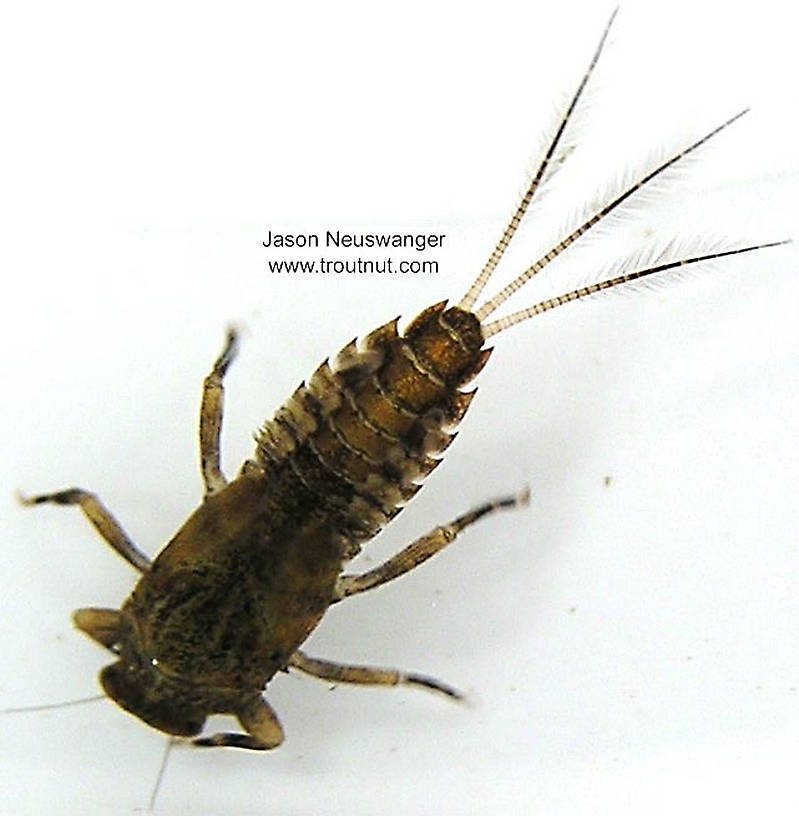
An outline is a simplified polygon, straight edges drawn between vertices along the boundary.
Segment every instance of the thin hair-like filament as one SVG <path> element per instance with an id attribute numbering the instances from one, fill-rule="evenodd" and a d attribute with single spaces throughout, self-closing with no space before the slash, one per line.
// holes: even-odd
<path id="1" fill-rule="evenodd" d="M 486 339 L 536 315 L 573 301 L 579 300 L 603 291 L 640 280 L 667 270 L 687 266 L 720 258 L 788 244 L 791 240 L 783 240 L 774 242 L 715 252 L 688 258 L 684 258 L 631 272 L 575 289 L 571 291 L 543 301 L 483 325 L 483 334 Z"/>
<path id="2" fill-rule="evenodd" d="M 617 6 L 609 18 L 599 43 L 585 72 L 574 94 L 559 121 L 557 128 L 541 161 L 517 208 L 481 272 L 458 305 L 460 309 L 471 310 L 510 243 L 542 182 L 551 174 L 556 152 L 571 119 L 601 54 L 611 27 L 618 11 Z"/>

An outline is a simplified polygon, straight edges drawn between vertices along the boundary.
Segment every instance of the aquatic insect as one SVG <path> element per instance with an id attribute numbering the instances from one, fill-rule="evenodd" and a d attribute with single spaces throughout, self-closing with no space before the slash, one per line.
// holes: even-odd
<path id="1" fill-rule="evenodd" d="M 544 311 L 673 269 L 768 247 L 777 243 L 716 250 L 681 258 L 663 257 L 648 265 L 622 264 L 617 274 L 492 320 L 495 311 L 540 270 L 640 190 L 739 118 L 740 113 L 661 163 L 607 201 L 501 291 L 478 306 L 478 301 L 536 194 L 567 157 L 567 129 L 604 45 L 607 28 L 582 80 L 554 130 L 527 191 L 481 273 L 456 307 L 437 302 L 419 314 L 401 334 L 394 320 L 344 348 L 331 364 L 325 360 L 257 434 L 255 453 L 229 483 L 220 469 L 219 441 L 223 409 L 223 380 L 237 352 L 237 335 L 232 331 L 204 383 L 199 436 L 205 499 L 153 562 L 139 550 L 95 494 L 77 488 L 23 499 L 26 504 L 76 504 L 113 548 L 142 575 L 122 609 L 84 608 L 74 614 L 75 625 L 116 656 L 99 676 L 105 693 L 127 711 L 166 734 L 194 738 L 194 745 L 270 749 L 283 742 L 283 730 L 275 713 L 261 695 L 275 673 L 293 668 L 328 680 L 379 685 L 417 685 L 457 698 L 459 692 L 434 678 L 389 669 L 344 665 L 306 655 L 300 648 L 331 605 L 391 581 L 439 552 L 474 522 L 498 510 L 523 504 L 524 495 L 489 502 L 434 529 L 377 567 L 362 574 L 342 573 L 342 566 L 411 500 L 454 438 L 453 431 L 466 414 L 475 392 L 462 390 L 489 360 L 488 339 Z M 215 712 L 236 715 L 244 731 L 200 736 L 207 717 Z"/>

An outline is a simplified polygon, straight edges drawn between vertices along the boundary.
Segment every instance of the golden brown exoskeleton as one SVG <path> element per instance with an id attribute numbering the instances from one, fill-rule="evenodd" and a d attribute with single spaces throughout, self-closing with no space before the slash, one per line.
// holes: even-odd
<path id="1" fill-rule="evenodd" d="M 488 323 L 487 318 L 531 277 L 638 190 L 740 116 L 735 117 L 659 165 L 614 196 L 492 299 L 475 309 L 476 302 L 541 184 L 559 167 L 567 151 L 563 136 L 605 42 L 607 28 L 590 64 L 546 146 L 536 175 L 481 274 L 457 307 L 439 303 L 425 309 L 400 335 L 396 319 L 344 348 L 332 364 L 325 361 L 258 433 L 255 454 L 229 484 L 218 467 L 224 376 L 236 352 L 236 335 L 231 331 L 224 350 L 205 381 L 200 422 L 200 444 L 206 499 L 152 563 L 128 538 L 122 528 L 94 495 L 78 488 L 23 500 L 27 503 L 78 504 L 106 540 L 143 575 L 122 609 L 81 608 L 74 617 L 77 626 L 117 656 L 99 675 L 106 694 L 126 710 L 167 734 L 189 737 L 199 734 L 208 715 L 227 712 L 238 717 L 245 733 L 224 733 L 194 740 L 196 744 L 267 749 L 283 740 L 281 725 L 261 693 L 276 672 L 293 668 L 330 680 L 370 684 L 426 686 L 457 698 L 457 691 L 432 678 L 385 669 L 342 665 L 309 657 L 299 649 L 331 604 L 394 579 L 443 549 L 468 525 L 497 509 L 518 505 L 525 496 L 493 501 L 433 530 L 375 569 L 360 575 L 342 574 L 343 565 L 403 508 L 440 460 L 475 393 L 461 390 L 488 362 L 487 338 L 542 311 L 673 268 L 773 245 L 720 250 L 676 259 L 660 258 L 639 269 L 628 263 L 613 276 Z"/>

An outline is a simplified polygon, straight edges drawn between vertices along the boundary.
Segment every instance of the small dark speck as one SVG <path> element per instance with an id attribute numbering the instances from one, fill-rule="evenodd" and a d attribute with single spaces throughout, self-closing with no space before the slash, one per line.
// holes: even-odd
<path id="1" fill-rule="evenodd" d="M 568 610 L 569 614 L 574 614 L 576 611 L 576 606 L 570 606 Z"/>
<path id="2" fill-rule="evenodd" d="M 610 487 L 610 486 L 612 482 L 612 476 L 608 475 L 607 474 L 604 478 L 603 482 L 605 487 Z"/>
<path id="3" fill-rule="evenodd" d="M 693 656 L 691 655 L 687 655 L 686 658 L 687 661 L 691 661 L 693 660 Z"/>

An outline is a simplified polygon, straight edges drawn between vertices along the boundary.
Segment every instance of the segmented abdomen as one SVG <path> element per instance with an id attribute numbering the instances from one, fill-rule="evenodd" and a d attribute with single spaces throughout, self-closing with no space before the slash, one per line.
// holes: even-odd
<path id="1" fill-rule="evenodd" d="M 352 557 L 364 542 L 376 534 L 421 487 L 420 483 L 441 461 L 435 457 L 446 449 L 456 435 L 451 432 L 464 415 L 475 392 L 460 391 L 486 363 L 491 350 L 482 348 L 484 340 L 478 319 L 472 313 L 456 308 L 445 309 L 446 301 L 427 308 L 399 336 L 396 319 L 368 334 L 358 346 L 354 340 L 341 351 L 331 367 L 327 360 L 320 365 L 307 383 L 302 383 L 257 435 L 256 459 L 266 470 L 289 466 L 298 480 L 317 497 L 318 503 L 335 517 L 335 524 L 350 544 L 346 557 Z"/>

